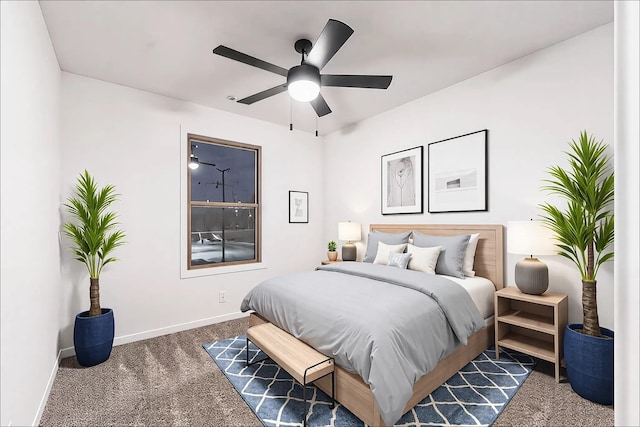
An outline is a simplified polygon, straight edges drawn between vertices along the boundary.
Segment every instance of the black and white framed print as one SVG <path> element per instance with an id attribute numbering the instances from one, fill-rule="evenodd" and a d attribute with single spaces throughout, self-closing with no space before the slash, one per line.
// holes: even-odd
<path id="1" fill-rule="evenodd" d="M 402 214 L 423 213 L 423 146 L 417 147 L 381 156 L 381 194 L 382 214 Z"/>
<path id="2" fill-rule="evenodd" d="M 294 191 L 289 191 L 289 223 L 309 223 L 308 214 L 308 192 Z"/>
<path id="3" fill-rule="evenodd" d="M 488 211 L 487 194 L 488 187 L 487 176 L 487 141 L 488 129 L 475 132 L 428 144 L 428 212 L 433 213 L 483 211 Z"/>

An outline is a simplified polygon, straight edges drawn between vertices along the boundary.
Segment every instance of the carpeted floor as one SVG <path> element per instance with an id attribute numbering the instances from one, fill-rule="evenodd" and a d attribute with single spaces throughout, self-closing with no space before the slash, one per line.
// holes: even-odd
<path id="1" fill-rule="evenodd" d="M 258 420 L 202 347 L 203 343 L 215 341 L 245 333 L 249 318 L 244 318 L 114 347 L 110 360 L 91 368 L 80 367 L 73 356 L 62 360 L 40 423 L 43 426 L 161 426 L 165 425 L 198 426 L 262 426 Z M 575 394 L 568 383 L 555 384 L 552 365 L 541 361 L 496 421 L 494 426 L 559 426 L 614 425 L 613 408 L 592 403 Z"/>

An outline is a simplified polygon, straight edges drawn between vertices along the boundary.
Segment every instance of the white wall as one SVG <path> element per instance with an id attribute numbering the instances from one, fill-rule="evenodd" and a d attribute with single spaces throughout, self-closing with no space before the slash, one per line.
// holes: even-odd
<path id="1" fill-rule="evenodd" d="M 62 135 L 63 143 L 62 190 L 65 197 L 69 196 L 78 174 L 86 168 L 96 179 L 99 185 L 113 184 L 122 196 L 115 206 L 129 243 L 118 249 L 116 255 L 121 261 L 108 265 L 101 276 L 101 305 L 115 310 L 117 344 L 228 319 L 239 315 L 240 302 L 246 293 L 263 279 L 298 270 L 309 270 L 319 264 L 322 251 L 322 195 L 321 172 L 322 140 L 308 134 L 289 130 L 285 122 L 280 126 L 68 73 L 62 73 Z M 181 198 L 181 132 L 191 132 L 218 138 L 262 146 L 263 262 L 265 269 L 185 279 L 180 279 L 180 266 Z M 88 309 L 88 277 L 81 264 L 72 260 L 67 250 L 62 253 L 63 282 L 61 347 L 72 347 L 73 320 L 76 313 Z M 306 224 L 288 224 L 288 190 L 309 191 L 310 222 Z M 218 304 L 218 293 L 226 290 L 226 303 Z"/>
<path id="2" fill-rule="evenodd" d="M 58 242 L 60 190 L 60 148 L 59 129 L 60 71 L 38 3 L 1 1 L 0 5 L 1 27 L 1 89 L 1 258 L 1 386 L 0 425 L 30 425 L 37 422 L 57 367 L 58 345 L 58 320 L 60 289 L 59 247 Z"/>
<path id="3" fill-rule="evenodd" d="M 638 284 L 640 273 L 640 229 L 638 221 L 640 186 L 640 175 L 638 169 L 640 162 L 640 125 L 638 119 L 640 115 L 640 4 L 636 2 L 615 2 L 615 59 L 616 71 L 615 86 L 616 102 L 615 139 L 616 161 L 616 202 L 615 213 L 616 217 L 615 312 L 616 335 L 615 346 L 615 426 L 640 426 L 640 408 L 638 404 L 640 397 L 640 344 L 638 330 L 639 320 L 640 292 Z"/>
<path id="4" fill-rule="evenodd" d="M 524 220 L 539 216 L 538 204 L 550 198 L 539 190 L 547 167 L 558 164 L 564 165 L 567 143 L 584 129 L 608 143 L 613 144 L 613 24 L 609 24 L 515 61 L 332 134 L 325 137 L 325 192 L 324 231 L 327 238 L 337 238 L 337 221 L 349 220 L 361 222 L 365 233 L 369 224 L 380 222 L 421 223 L 490 223 L 505 224 L 511 220 Z M 436 214 L 427 213 L 426 174 L 425 179 L 425 214 L 382 216 L 380 212 L 380 156 L 421 145 L 425 146 L 425 175 L 427 171 L 427 144 L 482 129 L 488 129 L 489 206 L 487 212 Z M 542 258 L 550 268 L 550 290 L 569 294 L 570 321 L 581 323 L 581 282 L 576 268 L 556 256 Z M 613 263 L 601 268 L 598 278 L 598 301 L 601 326 L 613 328 Z M 508 254 L 505 273 L 507 283 L 513 283 L 515 263 L 523 257 Z M 364 242 L 359 242 L 359 257 L 364 253 Z"/>

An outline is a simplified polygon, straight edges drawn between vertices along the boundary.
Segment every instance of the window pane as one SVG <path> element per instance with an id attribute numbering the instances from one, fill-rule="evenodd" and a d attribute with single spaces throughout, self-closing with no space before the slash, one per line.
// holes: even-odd
<path id="1" fill-rule="evenodd" d="M 191 207 L 191 265 L 204 265 L 225 262 L 256 260 L 256 251 L 255 247 L 256 239 L 255 221 L 256 209 L 247 207 L 231 207 L 227 208 L 213 207 Z"/>
<path id="2" fill-rule="evenodd" d="M 193 140 L 192 153 L 198 157 L 200 165 L 197 169 L 191 171 L 191 201 L 197 201 L 247 203 L 256 203 L 256 151 L 202 142 Z"/>

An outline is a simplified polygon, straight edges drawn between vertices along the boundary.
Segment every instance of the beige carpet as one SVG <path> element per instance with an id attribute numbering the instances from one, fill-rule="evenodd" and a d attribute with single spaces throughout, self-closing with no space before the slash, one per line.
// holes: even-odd
<path id="1" fill-rule="evenodd" d="M 73 356 L 62 360 L 40 423 L 44 426 L 261 426 L 261 424 L 203 348 L 201 344 L 243 334 L 248 326 L 247 318 L 231 321 L 114 347 L 110 360 L 91 368 L 80 367 Z M 542 361 L 522 386 L 494 425 L 499 426 L 558 426 L 563 425 L 588 426 L 614 425 L 613 407 L 597 405 L 581 398 L 572 391 L 568 383 L 555 384 L 550 364 Z"/>

